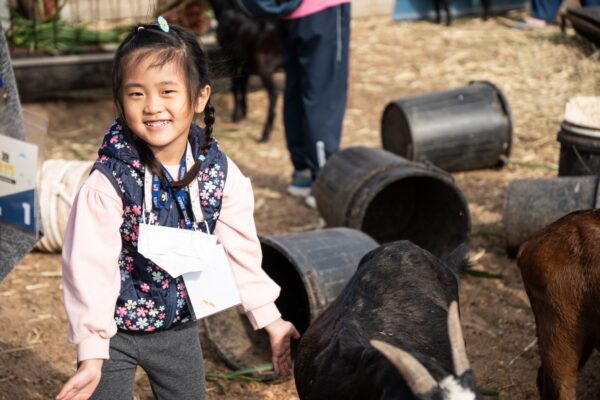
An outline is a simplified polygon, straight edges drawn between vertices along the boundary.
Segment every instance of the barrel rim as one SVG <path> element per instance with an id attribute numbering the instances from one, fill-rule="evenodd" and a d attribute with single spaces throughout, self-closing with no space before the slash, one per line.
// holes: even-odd
<path id="1" fill-rule="evenodd" d="M 283 238 L 287 239 L 291 237 L 296 237 L 303 236 L 307 234 L 333 232 L 348 235 L 358 235 L 371 240 L 377 246 L 379 245 L 370 235 L 360 230 L 350 227 L 343 226 L 339 227 L 330 227 L 311 231 L 283 233 L 283 234 L 267 236 L 259 236 L 260 245 L 267 245 L 276 250 L 288 260 L 300 278 L 304 286 L 309 304 L 309 321 L 313 321 L 322 310 L 319 304 L 318 298 L 314 294 L 318 292 L 318 289 L 308 277 L 309 270 L 304 270 L 289 256 L 289 252 L 283 250 L 286 250 L 281 242 Z"/>
<path id="2" fill-rule="evenodd" d="M 536 179 L 534 178 L 527 178 L 525 179 L 521 179 L 510 181 L 507 186 L 505 192 L 502 209 L 502 214 L 503 236 L 504 247 L 507 254 L 510 258 L 516 258 L 520 247 L 520 245 L 515 245 L 511 241 L 509 237 L 507 225 L 508 213 L 511 194 L 511 188 L 518 182 L 527 181 Z"/>
<path id="3" fill-rule="evenodd" d="M 290 263 L 301 280 L 305 288 L 310 288 L 310 290 L 305 290 L 309 303 L 309 321 L 312 321 L 316 316 L 315 311 L 317 307 L 317 300 L 314 295 L 315 288 L 313 286 L 311 281 L 305 277 L 297 264 L 292 258 L 281 243 L 277 240 L 283 236 L 287 237 L 296 235 L 299 233 L 286 233 L 286 234 L 267 236 L 258 236 L 261 245 L 266 245 L 272 248 L 278 252 Z"/>
<path id="4" fill-rule="evenodd" d="M 359 196 L 364 187 L 364 183 L 354 193 L 348 204 L 351 206 L 347 208 L 346 219 L 346 225 L 350 227 L 354 227 L 356 221 L 362 221 L 361 225 L 354 228 L 362 231 L 366 213 L 374 198 L 377 196 L 390 185 L 408 178 L 429 178 L 434 179 L 451 189 L 457 196 L 464 209 L 466 222 L 465 239 L 470 238 L 471 226 L 471 221 L 470 210 L 466 198 L 460 189 L 454 182 L 453 177 L 438 168 L 434 169 L 419 165 L 420 163 L 414 161 L 411 163 L 416 165 L 409 165 L 408 168 L 396 168 L 399 164 L 391 164 L 389 169 L 382 170 L 379 175 L 383 175 L 378 190 L 369 190 L 363 200 L 363 206 L 359 207 L 356 203 Z M 354 209 L 360 211 L 353 215 L 351 214 Z M 405 170 L 411 169 L 413 173 L 409 174 Z"/>
<path id="5" fill-rule="evenodd" d="M 469 81 L 469 85 L 478 84 L 483 84 L 492 87 L 495 91 L 499 99 L 502 106 L 503 110 L 507 117 L 508 121 L 508 136 L 507 141 L 508 145 L 505 151 L 505 155 L 508 159 L 512 150 L 513 140 L 513 132 L 514 128 L 513 123 L 512 112 L 508 100 L 504 94 L 497 85 L 487 80 L 473 80 Z M 501 160 L 500 162 L 501 164 L 506 163 Z"/>
<path id="6" fill-rule="evenodd" d="M 238 360 L 234 360 L 231 354 L 226 354 L 226 351 L 219 344 L 219 339 L 214 335 L 218 334 L 211 323 L 211 316 L 196 321 L 196 325 L 202 321 L 208 339 L 219 357 L 226 365 L 226 366 L 235 371 L 245 368 Z M 287 380 L 286 378 L 278 378 L 273 371 L 266 371 L 262 372 L 258 371 L 247 374 L 253 377 L 259 378 L 264 381 Z M 244 316 L 240 319 L 246 318 Z"/>
<path id="7" fill-rule="evenodd" d="M 410 127 L 409 119 L 403 108 L 397 104 L 403 99 L 397 99 L 389 103 L 384 110 L 381 121 L 381 137 L 382 145 L 383 149 L 406 159 L 410 160 L 414 160 L 415 154 L 419 154 L 418 153 L 415 148 L 416 144 L 414 140 L 413 133 Z M 386 144 L 386 139 L 387 135 L 384 134 L 384 122 L 388 113 L 393 109 L 398 110 L 403 120 L 402 121 L 408 133 L 407 138 L 407 146 L 405 154 L 401 155 L 389 149 L 389 144 L 390 143 Z"/>
<path id="8" fill-rule="evenodd" d="M 595 129 L 579 125 L 563 120 L 560 125 L 561 129 L 559 130 L 558 135 L 561 135 L 562 132 L 564 136 L 565 135 L 570 135 L 585 140 L 596 139 L 600 139 L 600 129 Z"/>
<path id="9" fill-rule="evenodd" d="M 344 211 L 350 208 L 355 195 L 364 184 L 368 180 L 386 170 L 396 168 L 400 165 L 405 165 L 412 166 L 419 162 L 405 158 L 385 149 L 368 147 L 363 145 L 357 145 L 343 149 L 332 156 L 323 168 L 322 172 L 317 175 L 317 178 L 313 186 L 313 190 L 318 201 L 320 198 L 320 188 L 327 171 L 333 163 L 337 162 L 338 159 L 344 160 L 347 154 L 357 152 L 361 154 L 366 152 L 369 157 L 380 157 L 377 153 L 381 153 L 385 157 L 392 157 L 378 168 L 370 170 L 358 179 L 347 184 L 346 189 L 352 196 L 343 197 L 342 201 L 343 205 L 332 211 L 333 219 L 326 222 L 335 224 L 331 226 L 347 226 L 352 227 L 348 225 L 347 215 Z M 327 202 L 317 201 L 317 209 L 321 215 L 328 214 Z"/>
<path id="10" fill-rule="evenodd" d="M 421 164 L 426 165 L 417 161 L 409 160 L 388 150 L 374 149 L 364 146 L 356 146 L 345 150 L 355 149 L 358 151 L 380 151 L 388 153 L 399 159 L 388 163 L 379 168 L 372 171 L 364 176 L 362 180 L 355 183 L 351 191 L 352 195 L 347 201 L 347 206 L 345 215 L 343 217 L 344 226 L 353 227 L 362 231 L 362 226 L 355 226 L 352 222 L 352 210 L 360 210 L 359 214 L 360 218 L 359 220 L 363 220 L 367 209 L 358 208 L 355 206 L 359 194 L 362 193 L 363 187 L 372 179 L 378 176 L 384 175 L 390 171 L 398 170 L 398 166 L 405 166 L 408 168 L 421 168 Z M 369 204 L 376 195 L 370 195 L 366 197 L 369 201 L 365 204 Z M 383 188 L 376 192 L 369 192 L 378 194 Z M 355 214 L 353 218 L 357 218 Z"/>

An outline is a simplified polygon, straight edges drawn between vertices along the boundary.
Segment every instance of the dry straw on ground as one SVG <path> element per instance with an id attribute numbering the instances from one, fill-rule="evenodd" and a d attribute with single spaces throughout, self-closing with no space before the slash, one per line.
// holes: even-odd
<path id="1" fill-rule="evenodd" d="M 453 174 L 469 201 L 472 220 L 472 251 L 477 269 L 502 279 L 486 279 L 466 275 L 461 282 L 461 317 L 465 331 L 467 350 L 480 387 L 505 399 L 536 399 L 535 379 L 539 362 L 534 342 L 535 326 L 515 263 L 505 255 L 502 237 L 502 207 L 506 185 L 513 179 L 556 175 L 558 148 L 556 137 L 567 101 L 574 96 L 600 96 L 600 54 L 569 31 L 564 37 L 557 27 L 528 32 L 509 29 L 495 21 L 483 22 L 478 19 L 458 20 L 452 28 L 424 22 L 393 23 L 386 18 L 353 19 L 350 98 L 344 124 L 343 147 L 358 145 L 381 147 L 379 134 L 381 114 L 386 104 L 398 98 L 460 87 L 473 80 L 489 80 L 501 89 L 510 103 L 515 127 L 511 163 L 505 169 L 475 171 Z M 50 398 L 73 371 L 75 352 L 66 342 L 66 325 L 59 278 L 60 256 L 30 254 L 0 285 L 0 371 L 0 399 L 27 399 Z M 267 98 L 262 90 L 249 95 L 249 119 L 240 125 L 229 123 L 232 101 L 226 92 L 216 94 L 214 100 L 217 111 L 216 133 L 227 152 L 252 179 L 257 199 L 255 214 L 259 234 L 264 235 L 319 228 L 321 224 L 318 214 L 284 193 L 291 169 L 288 159 L 279 115 L 270 144 L 256 144 L 264 120 Z M 47 154 L 55 158 L 92 159 L 112 116 L 110 99 L 99 101 L 37 104 L 51 116 Z M 293 380 L 279 385 L 223 381 L 208 383 L 208 399 L 297 399 Z M 596 354 L 584 370 L 580 384 L 580 400 L 596 399 L 600 391 L 599 358 Z M 203 335 L 207 371 L 222 376 L 227 370 Z M 140 373 L 135 395 L 142 400 L 152 398 L 146 379 Z M 50 314 L 57 318 L 40 318 Z"/>

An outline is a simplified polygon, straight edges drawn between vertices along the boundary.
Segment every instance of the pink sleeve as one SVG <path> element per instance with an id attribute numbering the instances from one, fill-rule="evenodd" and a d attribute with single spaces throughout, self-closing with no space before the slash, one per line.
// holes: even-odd
<path id="1" fill-rule="evenodd" d="M 225 249 L 239 288 L 242 306 L 254 329 L 259 329 L 264 327 L 277 319 L 281 316 L 274 302 L 279 295 L 280 288 L 261 268 L 262 253 L 255 226 L 253 214 L 254 208 L 254 198 L 250 180 L 244 176 L 232 160 L 228 158 L 228 172 L 223 194 L 222 208 L 215 228 L 215 232 Z"/>
<path id="2" fill-rule="evenodd" d="M 116 332 L 117 328 L 114 319 L 114 308 L 120 289 L 120 273 L 118 262 L 121 246 L 120 228 L 123 210 L 121 200 L 108 178 L 98 171 L 94 171 L 80 190 L 73 204 L 67 226 L 62 250 L 64 299 L 68 322 L 68 340 L 76 344 L 78 361 L 89 359 L 109 359 L 109 340 Z"/>

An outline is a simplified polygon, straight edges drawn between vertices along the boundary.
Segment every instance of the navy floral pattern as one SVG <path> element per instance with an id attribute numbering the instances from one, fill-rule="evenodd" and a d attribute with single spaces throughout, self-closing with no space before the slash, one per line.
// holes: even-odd
<path id="1" fill-rule="evenodd" d="M 123 130 L 123 126 L 118 119 L 106 134 L 99 152 L 99 157 L 94 167 L 104 173 L 111 181 L 122 197 L 124 206 L 123 215 L 123 222 L 120 228 L 122 247 L 118 263 L 121 277 L 121 290 L 115 309 L 114 317 L 118 328 L 131 331 L 140 331 L 149 332 L 166 329 L 189 320 L 191 315 L 187 300 L 188 294 L 182 277 L 174 278 L 159 266 L 137 252 L 137 243 L 139 232 L 139 224 L 142 220 L 143 188 L 144 168 L 134 147 L 127 142 Z M 199 147 L 203 141 L 203 130 L 193 124 L 190 136 L 190 142 L 194 156 L 202 162 L 198 178 L 200 193 L 200 201 L 203 215 L 212 233 L 219 216 L 226 177 L 227 160 L 215 140 L 206 157 L 202 154 Z M 177 207 L 146 212 L 146 223 L 158 225 L 184 228 L 185 225 Z M 203 225 L 199 228 L 206 231 Z"/>

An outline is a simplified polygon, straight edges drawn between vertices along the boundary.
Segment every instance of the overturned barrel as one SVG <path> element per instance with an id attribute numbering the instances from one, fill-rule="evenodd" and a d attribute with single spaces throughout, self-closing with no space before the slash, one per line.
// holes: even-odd
<path id="1" fill-rule="evenodd" d="M 38 188 L 41 216 L 44 235 L 36 244 L 36 249 L 46 252 L 61 252 L 68 219 L 75 196 L 89 175 L 93 165 L 93 161 L 64 160 L 58 159 L 45 160 L 38 178 Z"/>
<path id="2" fill-rule="evenodd" d="M 585 175 L 600 174 L 600 129 L 594 129 L 575 125 L 563 120 L 557 139 L 561 145 L 559 159 L 559 176 L 578 176 Z"/>
<path id="3" fill-rule="evenodd" d="M 308 232 L 292 233 L 260 238 L 263 255 L 262 269 L 282 288 L 276 304 L 284 319 L 292 322 L 300 333 L 304 333 L 310 323 L 329 304 L 336 298 L 353 274 L 362 256 L 379 245 L 367 235 L 357 230 L 345 228 L 334 228 Z M 245 369 L 271 363 L 271 352 L 268 337 L 264 330 L 254 331 L 246 317 L 235 309 L 231 309 L 204 319 L 207 335 L 219 355 L 228 366 L 234 369 Z M 272 372 L 258 374 L 268 378 L 273 377 Z"/>
<path id="4" fill-rule="evenodd" d="M 345 226 L 361 230 L 381 243 L 404 239 L 409 240 L 443 259 L 459 245 L 469 241 L 470 223 L 470 216 L 466 199 L 449 174 L 432 165 L 406 160 L 384 150 L 361 147 L 353 147 L 336 154 L 330 158 L 320 172 L 313 188 L 319 212 L 329 226 Z"/>
<path id="5" fill-rule="evenodd" d="M 457 171 L 500 166 L 505 163 L 510 153 L 512 140 L 512 122 L 509 104 L 500 90 L 490 82 L 478 81 L 461 88 L 397 100 L 388 104 L 383 113 L 381 131 L 383 148 L 409 160 L 428 161 L 447 171 Z"/>
<path id="6" fill-rule="evenodd" d="M 569 213 L 578 210 L 600 207 L 598 176 L 581 176 L 579 177 L 565 177 L 517 180 L 510 183 L 507 189 L 503 214 L 506 251 L 512 257 L 516 256 L 520 246 L 527 238 L 540 229 Z"/>

